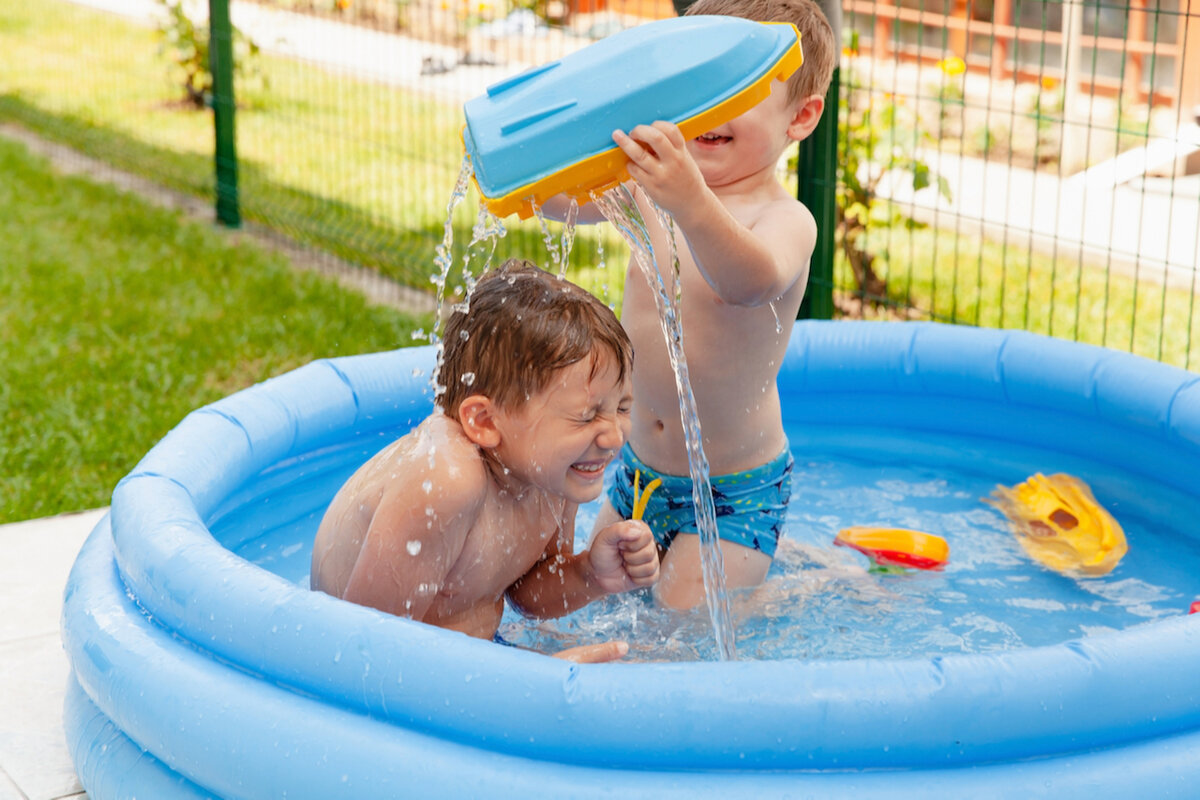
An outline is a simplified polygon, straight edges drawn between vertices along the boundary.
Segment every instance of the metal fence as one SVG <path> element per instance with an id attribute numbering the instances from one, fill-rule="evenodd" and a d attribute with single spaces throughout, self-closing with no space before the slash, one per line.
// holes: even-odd
<path id="1" fill-rule="evenodd" d="M 1027 329 L 1127 350 L 1194 369 L 1200 362 L 1200 313 L 1196 313 L 1200 230 L 1200 4 L 1194 0 L 1025 2 L 1021 0 L 844 0 L 840 16 L 845 50 L 821 133 L 789 155 L 785 176 L 822 222 L 806 310 L 813 315 L 918 318 Z M 232 78 L 237 94 L 223 98 L 204 83 L 209 3 L 154 0 L 0 1 L 0 125 L 40 136 L 218 206 L 220 218 L 276 231 L 344 269 L 368 268 L 408 285 L 428 289 L 436 246 L 445 239 L 448 200 L 461 164 L 461 104 L 498 79 L 572 51 L 618 29 L 676 13 L 668 0 L 280 0 L 232 3 L 229 32 L 222 36 L 220 0 L 213 0 L 217 77 Z M 625 250 L 606 225 L 580 229 L 569 257 L 571 277 L 615 303 L 623 279 Z M 508 231 L 493 257 L 527 256 L 545 264 L 559 249 L 557 224 L 505 220 Z M 461 264 L 476 216 L 468 201 L 449 220 Z"/>

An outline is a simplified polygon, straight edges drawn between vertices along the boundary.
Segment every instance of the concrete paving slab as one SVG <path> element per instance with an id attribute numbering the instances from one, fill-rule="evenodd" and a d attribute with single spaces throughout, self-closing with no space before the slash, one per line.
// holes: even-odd
<path id="1" fill-rule="evenodd" d="M 62 593 L 70 568 L 85 538 L 106 511 L 103 509 L 0 526 L 0 551 L 4 556 L 0 561 L 0 607 L 9 612 L 0 616 L 0 643 L 46 634 L 58 634 Z"/>
<path id="2" fill-rule="evenodd" d="M 0 766 L 28 800 L 51 800 L 77 794 L 82 791 L 69 754 L 62 724 L 63 694 L 69 669 L 58 633 L 0 644 L 0 717 L 3 721 L 0 731 Z"/>
<path id="3" fill-rule="evenodd" d="M 66 580 L 80 546 L 108 509 L 95 510 L 0 526 L 0 606 L 6 613 L 0 616 L 0 800 L 58 800 L 86 798 L 71 762 L 62 725 L 62 702 L 69 668 L 59 635 L 59 617 Z"/>

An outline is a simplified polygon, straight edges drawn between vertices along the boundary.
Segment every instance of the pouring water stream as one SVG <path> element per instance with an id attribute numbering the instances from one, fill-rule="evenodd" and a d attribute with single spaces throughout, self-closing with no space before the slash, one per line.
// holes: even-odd
<path id="1" fill-rule="evenodd" d="M 722 553 L 720 549 L 707 459 L 703 449 L 699 419 L 684 352 L 679 300 L 678 262 L 674 236 L 670 236 L 669 287 L 634 198 L 626 186 L 619 185 L 592 199 L 606 219 L 615 226 L 630 246 L 633 257 L 652 288 L 680 400 L 680 413 L 685 435 L 700 549 L 706 599 L 720 660 L 736 660 L 736 644 L 728 596 L 725 585 Z M 655 206 L 656 214 L 666 230 L 673 231 L 672 219 L 660 208 Z"/>

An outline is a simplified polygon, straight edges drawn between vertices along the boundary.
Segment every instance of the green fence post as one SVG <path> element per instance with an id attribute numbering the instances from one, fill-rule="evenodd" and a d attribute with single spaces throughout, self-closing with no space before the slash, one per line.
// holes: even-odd
<path id="1" fill-rule="evenodd" d="M 835 67 L 820 121 L 811 135 L 799 144 L 797 198 L 810 210 L 816 221 L 818 237 L 810 263 L 810 272 L 805 296 L 798 312 L 798 318 L 832 319 L 833 315 L 833 267 L 835 248 L 839 86 L 840 70 L 835 59 Z M 835 47 L 840 49 L 842 40 L 842 0 L 816 0 L 833 30 Z"/>
<path id="2" fill-rule="evenodd" d="M 210 30 L 210 67 L 213 77 L 213 91 L 212 102 L 214 118 L 215 142 L 216 217 L 219 222 L 230 227 L 239 227 L 241 222 L 238 194 L 238 166 L 236 153 L 233 42 L 233 32 L 229 11 L 229 0 L 209 0 Z"/>
<path id="3" fill-rule="evenodd" d="M 837 161 L 839 70 L 835 69 L 826 98 L 825 110 L 816 128 L 811 135 L 799 143 L 797 197 L 808 208 L 815 218 L 818 234 L 814 251 L 811 258 L 807 289 L 797 318 L 831 319 L 833 315 L 833 267 L 835 248 Z"/>

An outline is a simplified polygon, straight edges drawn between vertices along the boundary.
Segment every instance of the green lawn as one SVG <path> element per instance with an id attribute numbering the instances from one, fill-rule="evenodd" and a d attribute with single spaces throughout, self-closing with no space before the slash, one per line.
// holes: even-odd
<path id="1" fill-rule="evenodd" d="M 0 139 L 0 345 L 0 523 L 106 505 L 113 487 L 147 450 L 191 410 L 247 386 L 319 358 L 388 349 L 412 343 L 412 331 L 431 322 L 366 304 L 362 297 L 314 275 L 294 271 L 285 260 L 211 226 L 194 223 L 109 187 L 55 173 L 47 162 L 9 140 Z"/>
<path id="2" fill-rule="evenodd" d="M 896 308 L 914 308 L 918 317 L 985 327 L 1015 328 L 1117 349 L 1193 370 L 1200 368 L 1200 309 L 1193 285 L 1165 285 L 1162 276 L 1147 270 L 1137 277 L 1121 268 L 1079 264 L 1070 252 L 1058 258 L 1031 249 L 1008 247 L 974 236 L 957 236 L 953 231 L 926 229 L 892 234 L 885 230 L 875 234 L 877 250 L 890 254 L 890 268 L 884 273 L 888 280 L 888 302 Z M 838 263 L 835 275 L 840 289 L 848 293 L 854 288 L 848 265 Z"/>
<path id="3" fill-rule="evenodd" d="M 429 288 L 435 247 L 442 239 L 447 202 L 462 164 L 461 107 L 420 94 L 296 60 L 262 56 L 267 89 L 239 88 L 237 117 L 240 200 L 244 216 L 418 288 Z M 0 120 L 10 119 L 35 132 L 173 188 L 211 199 L 213 195 L 213 127 L 211 113 L 180 107 L 181 88 L 171 82 L 154 30 L 114 16 L 56 0 L 34 3 L 0 0 Z M 599 294 L 602 286 L 619 291 L 627 249 L 606 225 L 581 228 L 572 253 L 570 277 Z M 521 221 L 505 219 L 507 234 L 496 250 L 500 257 L 517 256 L 548 263 L 542 229 L 535 220 Z M 476 220 L 474 192 L 453 217 L 457 264 Z M 598 269 L 598 246 L 603 246 L 605 267 Z"/>

